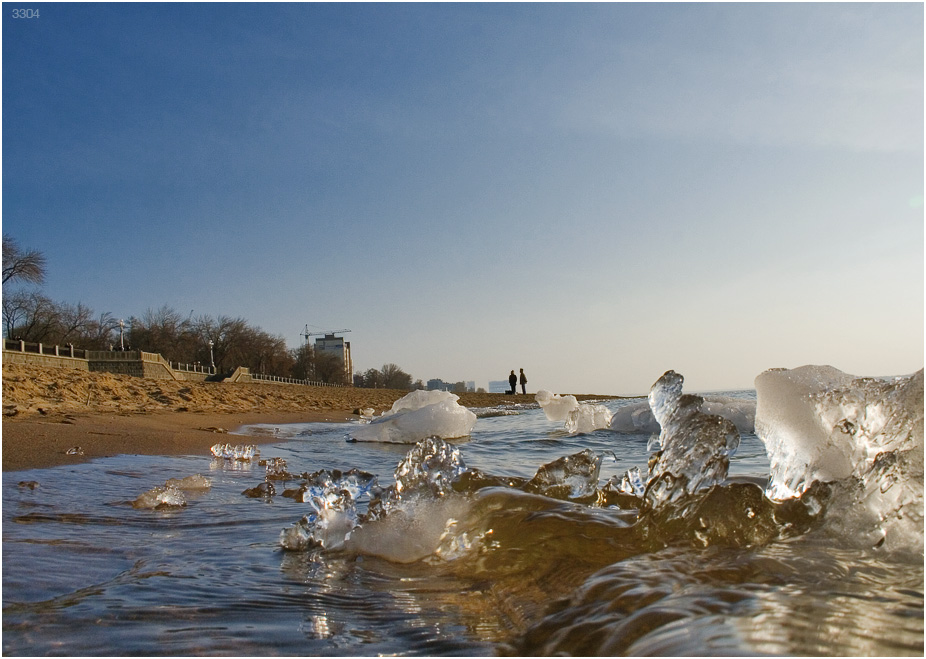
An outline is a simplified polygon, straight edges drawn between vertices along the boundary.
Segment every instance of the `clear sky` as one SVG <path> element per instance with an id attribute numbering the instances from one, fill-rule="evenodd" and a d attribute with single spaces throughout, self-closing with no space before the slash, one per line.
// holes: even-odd
<path id="1" fill-rule="evenodd" d="M 479 387 L 524 367 L 532 389 L 561 393 L 643 394 L 667 368 L 684 374 L 688 391 L 748 387 L 764 369 L 826 363 L 859 375 L 904 374 L 924 366 L 924 9 L 921 3 L 877 4 L 81 4 L 3 3 L 3 232 L 48 258 L 46 296 L 125 318 L 167 305 L 185 314 L 241 317 L 298 347 L 301 331 L 350 328 L 355 371 L 396 363 L 417 379 L 474 380 Z M 16 7 L 38 8 L 39 18 L 10 18 Z"/>

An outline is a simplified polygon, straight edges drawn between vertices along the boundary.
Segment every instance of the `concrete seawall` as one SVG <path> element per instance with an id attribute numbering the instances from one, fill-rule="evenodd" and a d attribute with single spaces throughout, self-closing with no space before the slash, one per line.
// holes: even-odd
<path id="1" fill-rule="evenodd" d="M 346 387 L 351 385 L 336 384 L 251 373 L 248 367 L 239 366 L 229 375 L 224 377 L 215 373 L 213 369 L 197 364 L 175 364 L 168 361 L 161 354 L 134 350 L 124 351 L 97 351 L 77 349 L 72 346 L 52 346 L 15 340 L 4 340 L 2 355 L 4 363 L 75 369 L 86 371 L 106 372 L 158 380 L 191 381 L 199 382 L 206 381 L 233 383 L 265 383 L 323 387 Z"/>
<path id="2" fill-rule="evenodd" d="M 204 381 L 213 375 L 210 369 L 196 365 L 179 365 L 175 368 L 159 354 L 140 351 L 94 351 L 75 349 L 71 346 L 62 347 L 5 340 L 2 354 L 3 362 L 57 368 L 67 368 L 85 371 L 104 372 L 154 379 L 181 381 Z M 248 369 L 240 367 L 234 372 L 234 382 L 252 382 Z"/>

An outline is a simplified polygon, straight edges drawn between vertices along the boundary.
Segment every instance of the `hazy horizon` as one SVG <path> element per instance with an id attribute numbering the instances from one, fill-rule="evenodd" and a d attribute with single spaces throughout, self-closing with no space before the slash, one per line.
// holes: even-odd
<path id="1" fill-rule="evenodd" d="M 303 332 L 349 328 L 355 372 L 395 362 L 416 379 L 489 383 L 523 367 L 530 392 L 642 395 L 669 368 L 686 376 L 686 391 L 752 389 L 755 376 L 769 368 L 827 364 L 856 375 L 908 374 L 923 367 L 924 34 L 921 3 L 338 4 L 32 3 L 40 17 L 12 19 L 8 2 L 3 23 L 3 233 L 47 256 L 46 296 L 125 318 L 167 305 L 185 314 L 241 317 L 297 347 Z"/>

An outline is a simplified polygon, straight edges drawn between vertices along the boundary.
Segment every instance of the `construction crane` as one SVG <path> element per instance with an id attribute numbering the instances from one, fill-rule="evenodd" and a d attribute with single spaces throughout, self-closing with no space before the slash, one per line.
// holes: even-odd
<path id="1" fill-rule="evenodd" d="M 310 336 L 325 336 L 332 335 L 339 333 L 348 333 L 352 331 L 349 329 L 345 329 L 333 330 L 318 332 L 309 332 L 309 328 L 308 324 L 306 324 L 304 332 L 299 335 L 304 336 L 307 344 Z"/>

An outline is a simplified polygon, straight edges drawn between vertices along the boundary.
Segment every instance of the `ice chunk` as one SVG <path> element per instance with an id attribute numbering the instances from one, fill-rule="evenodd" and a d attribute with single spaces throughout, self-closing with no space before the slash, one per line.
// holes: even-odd
<path id="1" fill-rule="evenodd" d="M 305 488 L 301 493 L 301 501 L 310 505 L 314 512 L 304 517 L 292 527 L 281 532 L 280 543 L 285 549 L 296 550 L 312 546 L 319 546 L 329 549 L 342 547 L 359 523 L 358 500 L 369 492 L 377 484 L 373 474 L 352 470 L 347 472 L 320 470 L 308 476 Z"/>
<path id="2" fill-rule="evenodd" d="M 652 508 L 676 501 L 685 496 L 720 482 L 726 477 L 730 457 L 739 446 L 740 436 L 734 424 L 729 420 L 702 412 L 703 399 L 699 396 L 682 394 L 683 377 L 670 369 L 653 386 L 649 395 L 649 402 L 661 430 L 658 440 L 661 449 L 655 462 L 651 464 L 645 497 L 646 504 Z"/>
<path id="3" fill-rule="evenodd" d="M 212 446 L 210 450 L 214 457 L 234 460 L 249 461 L 260 453 L 255 445 L 235 445 L 218 443 Z"/>
<path id="4" fill-rule="evenodd" d="M 394 472 L 395 486 L 383 493 L 383 497 L 371 504 L 371 509 L 363 523 L 352 532 L 346 545 L 347 549 L 369 555 L 380 556 L 396 562 L 412 562 L 437 553 L 444 559 L 450 559 L 467 549 L 468 539 L 455 532 L 456 521 L 470 507 L 466 499 L 454 495 L 453 482 L 467 470 L 459 449 L 438 438 L 429 438 L 420 442 L 407 453 Z"/>
<path id="5" fill-rule="evenodd" d="M 134 508 L 148 509 L 168 507 L 181 507 L 186 506 L 186 500 L 182 492 L 178 488 L 171 485 L 158 486 L 140 495 L 132 504 Z"/>
<path id="6" fill-rule="evenodd" d="M 416 444 L 395 469 L 395 487 L 384 489 L 378 488 L 374 475 L 354 470 L 347 472 L 321 470 L 308 476 L 306 486 L 301 495 L 302 501 L 310 504 L 314 512 L 280 533 L 280 543 L 284 548 L 294 550 L 317 545 L 327 549 L 340 548 L 376 555 L 386 555 L 395 560 L 415 560 L 434 551 L 449 522 L 447 518 L 436 521 L 429 516 L 435 510 L 452 510 L 432 506 L 434 501 L 449 498 L 454 479 L 466 470 L 458 449 L 438 438 L 428 438 Z M 369 493 L 372 497 L 365 516 L 358 512 L 358 500 Z M 413 534 L 427 528 L 425 541 Z M 373 530 L 364 531 L 364 526 L 371 526 Z M 429 548 L 420 554 L 421 547 Z"/>
<path id="7" fill-rule="evenodd" d="M 388 516 L 365 522 L 353 530 L 344 546 L 346 550 L 369 556 L 377 556 L 396 563 L 410 563 L 424 559 L 431 561 L 454 559 L 465 553 L 472 544 L 467 534 L 457 529 L 458 520 L 466 518 L 471 507 L 469 500 L 459 496 L 435 498 L 413 498 L 396 504 Z"/>
<path id="8" fill-rule="evenodd" d="M 292 526 L 281 531 L 279 541 L 281 546 L 285 549 L 291 551 L 298 551 L 306 549 L 316 544 L 312 537 L 312 529 L 308 516 L 304 516 L 301 520 Z"/>
<path id="9" fill-rule="evenodd" d="M 849 445 L 844 433 L 826 427 L 818 412 L 818 402 L 826 396 L 826 392 L 848 387 L 854 377 L 829 366 L 804 366 L 793 370 L 773 369 L 760 374 L 755 380 L 757 399 L 756 433 L 765 444 L 771 465 L 767 496 L 778 501 L 800 496 L 816 479 L 822 482 L 841 480 L 852 473 L 853 463 L 852 454 L 858 447 Z"/>
<path id="10" fill-rule="evenodd" d="M 538 493 L 554 498 L 585 498 L 596 495 L 602 457 L 588 449 L 584 451 L 558 459 L 542 466 L 525 486 L 526 491 Z"/>
<path id="11" fill-rule="evenodd" d="M 755 379 L 758 396 L 756 431 L 766 446 L 770 462 L 769 498 L 777 501 L 800 496 L 816 481 L 835 483 L 826 516 L 827 527 L 840 531 L 848 539 L 871 545 L 887 543 L 889 547 L 923 548 L 923 369 L 911 376 L 890 381 L 852 376 L 830 366 L 806 366 L 791 370 L 777 369 L 764 372 Z"/>
<path id="12" fill-rule="evenodd" d="M 724 396 L 710 395 L 705 397 L 701 407 L 702 412 L 719 416 L 731 421 L 741 433 L 755 433 L 756 401 L 751 400 Z"/>
<path id="13" fill-rule="evenodd" d="M 185 491 L 203 491 L 211 488 L 211 481 L 200 474 L 195 474 L 181 479 L 173 478 L 167 480 L 163 486 L 157 486 L 139 496 L 132 504 L 134 508 L 148 509 L 186 506 L 187 502 L 183 493 Z"/>
<path id="14" fill-rule="evenodd" d="M 609 409 L 605 406 L 601 404 L 588 404 L 580 403 L 577 408 L 570 411 L 567 415 L 565 425 L 565 429 L 571 433 L 588 433 L 600 429 L 609 427 L 612 415 Z"/>
<path id="15" fill-rule="evenodd" d="M 545 390 L 541 390 L 534 396 L 549 421 L 564 421 L 567 432 L 574 433 L 585 433 L 610 426 L 611 413 L 605 405 L 595 404 L 582 404 L 572 395 L 561 396 Z"/>
<path id="16" fill-rule="evenodd" d="M 645 486 L 640 472 L 639 467 L 633 467 L 627 470 L 622 478 L 619 489 L 621 493 L 633 495 L 639 497 L 643 496 L 645 490 Z"/>
<path id="17" fill-rule="evenodd" d="M 398 498 L 406 497 L 411 493 L 425 493 L 434 497 L 440 497 L 450 493 L 452 483 L 466 468 L 458 449 L 437 438 L 427 438 L 416 445 L 397 466 L 394 474 L 396 483 L 395 490 Z"/>
<path id="18" fill-rule="evenodd" d="M 756 402 L 750 400 L 716 395 L 704 396 L 701 408 L 702 412 L 723 417 L 733 422 L 741 433 L 754 433 L 755 429 Z M 623 405 L 618 408 L 611 418 L 610 427 L 614 431 L 624 433 L 660 433 L 660 426 L 653 415 L 648 400 Z"/>
<path id="19" fill-rule="evenodd" d="M 535 399 L 543 410 L 549 421 L 566 421 L 569 413 L 578 408 L 579 404 L 575 396 L 570 395 L 562 396 L 550 392 L 546 390 L 539 390 L 535 396 Z"/>
<path id="20" fill-rule="evenodd" d="M 616 432 L 625 433 L 659 433 L 660 428 L 653 415 L 648 400 L 623 405 L 616 410 L 610 421 L 610 428 Z"/>
<path id="21" fill-rule="evenodd" d="M 458 404 L 459 397 L 449 392 L 416 390 L 395 402 L 391 410 L 367 424 L 351 429 L 348 435 L 355 441 L 373 441 L 393 443 L 416 443 L 431 436 L 446 439 L 458 438 L 469 435 L 476 422 L 476 415 L 466 408 Z"/>

